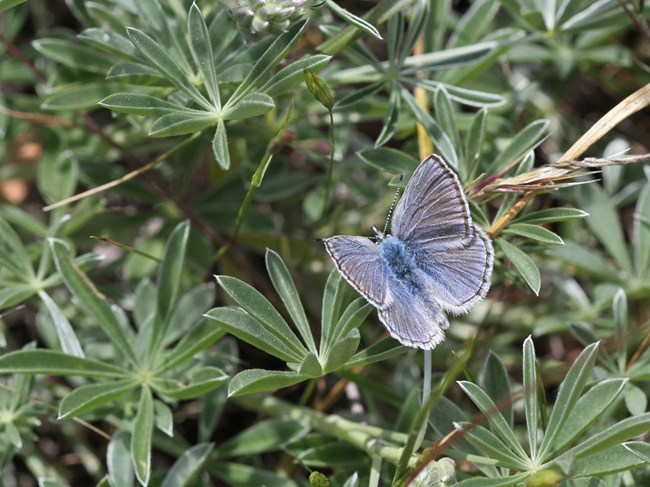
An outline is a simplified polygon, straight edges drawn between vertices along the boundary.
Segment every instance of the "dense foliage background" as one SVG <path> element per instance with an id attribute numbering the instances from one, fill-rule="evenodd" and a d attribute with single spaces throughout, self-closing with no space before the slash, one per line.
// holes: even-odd
<path id="1" fill-rule="evenodd" d="M 372 486 L 650 486 L 647 398 L 650 376 L 650 171 L 647 165 L 650 92 L 648 5 L 642 0 L 477 0 L 386 0 L 361 2 L 326 0 L 137 0 L 75 0 L 47 2 L 0 0 L 0 198 L 0 347 L 0 457 L 3 485 L 97 485 Z M 496 258 L 490 295 L 466 316 L 452 318 L 446 341 L 427 357 L 388 338 L 372 307 L 340 278 L 318 239 L 338 234 L 370 235 L 372 225 L 382 228 L 396 190 L 425 156 L 438 152 L 458 173 L 470 200 L 473 218 L 494 240 Z"/>

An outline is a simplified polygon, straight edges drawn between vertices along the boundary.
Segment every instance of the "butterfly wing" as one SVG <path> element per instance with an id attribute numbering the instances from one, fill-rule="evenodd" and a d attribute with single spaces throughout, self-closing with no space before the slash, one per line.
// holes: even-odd
<path id="1" fill-rule="evenodd" d="M 422 248 L 411 247 L 416 265 L 425 277 L 423 281 L 427 287 L 428 293 L 447 311 L 457 314 L 468 312 L 469 308 L 485 297 L 490 287 L 494 256 L 492 242 L 480 228 L 474 227 L 474 237 L 464 242 L 461 248 L 448 249 L 443 245 L 432 245 Z"/>
<path id="2" fill-rule="evenodd" d="M 468 204 L 459 180 L 453 170 L 437 155 L 431 155 L 420 164 L 412 176 L 404 193 L 395 210 L 391 225 L 392 234 L 405 243 L 416 243 L 421 246 L 436 243 L 443 243 L 452 247 L 459 246 L 461 242 L 473 236 L 474 229 L 471 220 Z"/>
<path id="3" fill-rule="evenodd" d="M 404 287 L 397 284 L 389 287 L 390 303 L 384 308 L 379 310 L 379 318 L 388 330 L 391 336 L 404 345 L 428 350 L 432 349 L 444 339 L 444 329 L 448 328 L 449 323 L 440 306 L 434 301 L 423 301 L 413 294 L 406 291 Z"/>
<path id="4" fill-rule="evenodd" d="M 387 275 L 377 247 L 372 241 L 365 237 L 351 236 L 336 236 L 324 240 L 325 246 L 339 271 L 352 286 L 369 301 L 378 308 L 384 307 L 386 303 Z"/>

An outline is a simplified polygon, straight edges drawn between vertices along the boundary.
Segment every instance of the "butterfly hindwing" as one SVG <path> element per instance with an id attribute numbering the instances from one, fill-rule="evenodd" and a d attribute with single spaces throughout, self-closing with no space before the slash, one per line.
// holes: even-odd
<path id="1" fill-rule="evenodd" d="M 379 318 L 386 327 L 391 335 L 404 345 L 424 349 L 432 349 L 444 339 L 444 329 L 449 327 L 448 321 L 441 308 L 435 301 L 425 301 L 421 299 L 414 299 L 413 294 L 397 283 L 393 285 L 389 283 L 390 304 L 379 311 Z"/>
<path id="2" fill-rule="evenodd" d="M 365 237 L 351 236 L 336 236 L 324 240 L 326 248 L 341 273 L 354 288 L 374 305 L 380 308 L 384 305 L 386 300 L 387 276 L 377 247 L 374 242 Z"/>
<path id="3" fill-rule="evenodd" d="M 493 247 L 489 238 L 481 229 L 475 228 L 473 237 L 465 242 L 464 246 L 451 250 L 433 245 L 423 249 L 414 249 L 414 260 L 417 266 L 426 277 L 424 281 L 427 286 L 428 294 L 435 298 L 445 310 L 456 314 L 465 313 L 472 306 L 485 297 L 490 286 L 494 255 Z"/>
<path id="4" fill-rule="evenodd" d="M 431 155 L 420 164 L 412 176 L 404 193 L 394 212 L 391 224 L 391 233 L 402 241 L 424 246 L 434 243 L 444 243 L 451 247 L 456 247 L 463 241 L 473 236 L 473 229 L 469 209 L 461 184 L 453 170 L 437 155 Z"/>

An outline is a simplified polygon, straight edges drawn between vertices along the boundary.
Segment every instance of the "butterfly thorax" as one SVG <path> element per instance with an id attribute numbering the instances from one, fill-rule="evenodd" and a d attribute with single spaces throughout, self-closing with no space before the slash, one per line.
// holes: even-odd
<path id="1" fill-rule="evenodd" d="M 420 283 L 419 274 L 412 254 L 408 250 L 403 242 L 396 237 L 392 236 L 386 236 L 378 245 L 384 265 L 388 274 L 395 278 L 406 287 L 413 291 L 419 291 L 423 288 Z"/>

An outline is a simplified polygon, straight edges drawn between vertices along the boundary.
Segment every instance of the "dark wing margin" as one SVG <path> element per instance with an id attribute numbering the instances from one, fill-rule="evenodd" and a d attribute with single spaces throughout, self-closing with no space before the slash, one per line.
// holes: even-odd
<path id="1" fill-rule="evenodd" d="M 439 156 L 432 154 L 421 163 L 412 176 L 403 195 L 396 208 L 391 223 L 391 233 L 403 241 L 423 245 L 435 242 L 446 242 L 452 247 L 473 236 L 474 228 L 472 224 L 469 208 L 462 186 L 456 174 Z"/>
<path id="2" fill-rule="evenodd" d="M 451 249 L 433 245 L 425 249 L 414 250 L 416 265 L 426 276 L 428 292 L 442 307 L 446 311 L 456 314 L 466 313 L 475 304 L 485 297 L 490 287 L 494 256 L 494 252 L 491 240 L 479 227 L 474 228 L 474 237 L 470 240 L 465 242 L 463 247 Z"/>
<path id="3" fill-rule="evenodd" d="M 402 294 L 395 288 L 395 294 L 391 296 L 390 304 L 383 309 L 379 309 L 379 318 L 392 336 L 405 346 L 414 347 L 426 350 L 431 350 L 444 340 L 444 330 L 450 325 L 440 306 L 433 302 L 429 302 L 425 305 L 422 301 L 413 298 L 413 296 L 406 293 Z"/>
<path id="4" fill-rule="evenodd" d="M 373 305 L 379 308 L 385 305 L 387 284 L 387 276 L 376 244 L 366 237 L 350 236 L 336 236 L 324 240 L 325 247 L 338 269 L 346 280 Z"/>

